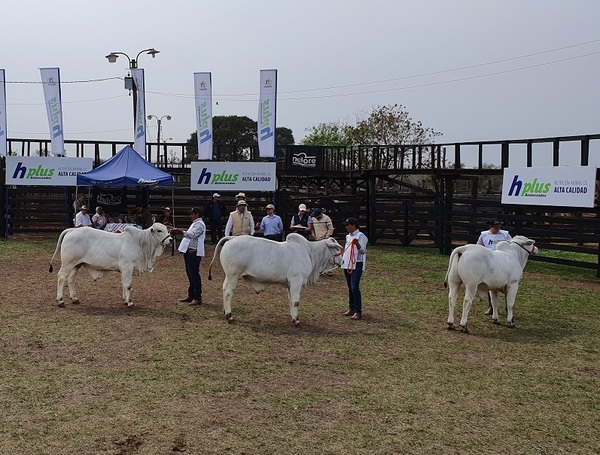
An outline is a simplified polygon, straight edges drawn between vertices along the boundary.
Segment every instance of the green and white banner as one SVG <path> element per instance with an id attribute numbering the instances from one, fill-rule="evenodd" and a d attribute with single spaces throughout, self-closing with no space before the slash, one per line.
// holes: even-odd
<path id="1" fill-rule="evenodd" d="M 65 156 L 63 122 L 60 82 L 60 77 L 59 68 L 40 68 L 42 82 L 48 119 L 51 138 L 51 151 L 54 156 Z"/>
<path id="2" fill-rule="evenodd" d="M 135 118 L 134 150 L 143 157 L 146 158 L 146 125 L 145 102 L 144 69 L 139 68 L 133 68 L 131 71 L 134 84 L 134 89 L 136 93 Z"/>
<path id="3" fill-rule="evenodd" d="M 276 190 L 276 166 L 275 162 L 262 163 L 252 162 L 191 162 L 191 190 L 222 191 L 269 191 L 271 192 Z"/>
<path id="4" fill-rule="evenodd" d="M 198 156 L 198 160 L 212 160 L 213 156 L 213 132 L 212 109 L 212 95 L 211 72 L 202 72 L 200 73 L 194 73 L 194 84 L 197 134 Z"/>
<path id="5" fill-rule="evenodd" d="M 275 158 L 276 134 L 276 112 L 277 78 L 277 69 L 260 70 L 260 96 L 257 127 L 258 131 L 259 157 Z"/>
<path id="6" fill-rule="evenodd" d="M 0 69 L 0 156 L 8 156 L 7 145 L 7 127 L 6 104 L 5 77 L 5 69 Z"/>
<path id="7" fill-rule="evenodd" d="M 6 161 L 6 185 L 13 185 L 26 186 L 30 185 L 43 186 L 77 186 L 77 174 L 90 171 L 93 167 L 93 162 L 92 158 L 49 157 L 27 157 L 7 156 Z"/>
<path id="8" fill-rule="evenodd" d="M 561 166 L 557 167 L 521 168 L 505 168 L 503 178 L 502 203 L 507 204 L 582 207 L 594 207 L 594 202 L 596 167 Z"/>

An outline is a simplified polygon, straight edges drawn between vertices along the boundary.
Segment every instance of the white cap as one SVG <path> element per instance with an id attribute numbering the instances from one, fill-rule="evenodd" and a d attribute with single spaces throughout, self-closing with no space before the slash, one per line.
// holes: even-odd
<path id="1" fill-rule="evenodd" d="M 300 204 L 298 208 L 299 211 L 306 211 L 307 209 L 306 205 L 304 204 Z"/>
<path id="2" fill-rule="evenodd" d="M 220 194 L 218 193 L 214 193 L 213 196 L 213 198 L 219 198 L 220 196 Z"/>

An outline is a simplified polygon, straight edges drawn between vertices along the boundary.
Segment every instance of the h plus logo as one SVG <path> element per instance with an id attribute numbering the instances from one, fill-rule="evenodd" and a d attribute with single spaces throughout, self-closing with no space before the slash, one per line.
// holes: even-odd
<path id="1" fill-rule="evenodd" d="M 508 193 L 508 196 L 527 196 L 529 195 L 542 196 L 548 193 L 551 187 L 551 183 L 538 182 L 537 177 L 531 182 L 524 182 L 519 179 L 519 175 L 515 174 Z"/>

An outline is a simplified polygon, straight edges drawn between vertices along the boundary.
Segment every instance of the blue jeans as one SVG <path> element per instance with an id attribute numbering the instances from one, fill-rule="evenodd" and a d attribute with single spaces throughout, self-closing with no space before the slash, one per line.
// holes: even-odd
<path id="1" fill-rule="evenodd" d="M 199 300 L 202 300 L 202 289 L 200 273 L 201 256 L 197 256 L 196 251 L 184 253 L 184 257 L 186 273 L 189 281 L 188 294 L 188 298 Z"/>
<path id="2" fill-rule="evenodd" d="M 344 270 L 344 275 L 345 275 L 349 291 L 349 307 L 350 311 L 360 314 L 362 313 L 362 300 L 360 288 L 360 280 L 362 275 L 363 269 L 363 262 L 357 262 L 355 270 Z"/>

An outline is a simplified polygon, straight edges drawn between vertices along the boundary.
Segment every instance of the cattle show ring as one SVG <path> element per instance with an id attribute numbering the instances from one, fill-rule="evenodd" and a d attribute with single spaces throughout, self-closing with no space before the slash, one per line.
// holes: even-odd
<path id="1" fill-rule="evenodd" d="M 447 168 L 416 170 L 418 159 L 408 171 L 373 168 L 355 169 L 354 155 L 376 156 L 373 150 L 332 151 L 325 148 L 289 147 L 283 159 L 250 163 L 193 163 L 185 172 L 161 166 L 125 181 L 131 170 L 102 176 L 103 165 L 94 167 L 91 158 L 70 184 L 16 185 L 22 166 L 45 166 L 50 157 L 3 157 L 3 234 L 0 244 L 2 299 L 0 306 L 0 403 L 2 411 L 0 453 L 47 454 L 361 454 L 600 453 L 600 328 L 598 262 L 600 230 L 596 192 L 597 169 L 586 161 L 569 172 L 560 167 L 506 166 L 494 170 Z M 110 200 L 127 209 L 141 200 L 156 214 L 165 204 L 174 209 L 176 226 L 187 230 L 191 207 L 204 207 L 217 187 L 201 186 L 208 172 L 242 173 L 246 164 L 265 178 L 220 188 L 226 206 L 233 209 L 236 191 L 246 191 L 248 208 L 258 222 L 267 203 L 274 202 L 286 228 L 300 203 L 325 210 L 335 223 L 335 240 L 309 241 L 295 234 L 281 244 L 255 236 L 236 237 L 218 246 L 207 240 L 201 264 L 202 304 L 193 306 L 178 301 L 186 295 L 188 283 L 182 255 L 176 251 L 181 240 L 159 222 L 146 229 L 129 226 L 119 233 L 106 233 L 86 227 L 62 231 L 72 219 L 71 207 L 75 194 L 83 192 L 90 201 Z M 348 308 L 348 288 L 336 254 L 345 248 L 345 218 L 355 216 L 368 239 L 366 269 L 361 281 L 363 318 L 355 321 L 342 315 Z M 496 217 L 512 237 L 493 252 L 473 243 Z M 290 154 L 318 155 L 316 169 L 296 168 Z M 224 297 L 224 280 L 233 258 L 244 258 L 228 275 L 238 286 Z M 227 261 L 221 262 L 219 252 L 229 244 Z M 335 170 L 328 159 L 351 167 Z M 490 289 L 494 313 L 486 314 Z M 122 150 L 113 154 L 115 162 L 130 152 Z M 172 184 L 156 184 L 165 173 Z M 227 298 L 235 319 L 223 309 Z M 309 269 L 295 269 L 302 261 Z"/>

